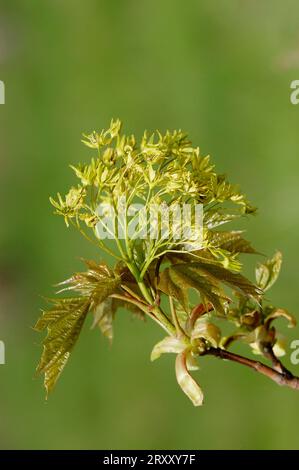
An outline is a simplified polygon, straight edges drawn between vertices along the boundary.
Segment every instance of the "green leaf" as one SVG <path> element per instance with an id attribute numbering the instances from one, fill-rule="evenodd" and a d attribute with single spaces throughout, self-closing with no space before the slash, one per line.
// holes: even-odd
<path id="1" fill-rule="evenodd" d="M 232 272 L 216 264 L 204 261 L 206 262 L 181 263 L 175 264 L 165 269 L 160 275 L 160 280 L 158 286 L 160 290 L 178 300 L 185 309 L 188 310 L 188 302 L 187 289 L 193 288 L 199 291 L 204 300 L 209 300 L 217 311 L 224 313 L 223 301 L 228 300 L 219 285 L 219 282 L 223 283 L 247 296 L 256 297 L 261 294 L 261 290 L 240 274 Z"/>
<path id="2" fill-rule="evenodd" d="M 87 314 L 90 308 L 90 301 L 84 297 L 79 299 L 61 299 L 53 301 L 53 308 L 44 312 L 42 317 L 35 326 L 36 331 L 40 331 L 47 328 L 48 333 L 43 343 L 44 348 L 40 362 L 37 369 L 37 373 L 44 373 L 44 384 L 48 394 L 54 387 L 58 379 L 70 356 L 70 354 L 79 336 Z"/>
<path id="3" fill-rule="evenodd" d="M 206 262 L 197 262 L 192 264 L 193 268 L 206 275 L 210 278 L 218 280 L 232 288 L 235 289 L 244 295 L 253 297 L 255 298 L 263 292 L 257 286 L 253 284 L 246 278 L 242 275 L 238 273 L 234 273 L 214 263 Z"/>
<path id="4" fill-rule="evenodd" d="M 278 277 L 281 268 L 282 260 L 282 254 L 278 251 L 273 257 L 273 258 L 267 261 L 263 264 L 259 264 L 256 269 L 256 280 L 258 285 L 263 291 L 267 291 L 276 281 Z"/>
<path id="5" fill-rule="evenodd" d="M 167 353 L 177 353 L 177 354 L 185 350 L 186 349 L 186 345 L 184 342 L 177 338 L 173 336 L 167 336 L 161 341 L 155 345 L 152 351 L 151 356 L 151 361 L 153 361 L 159 358 L 162 354 Z"/>
<path id="6" fill-rule="evenodd" d="M 196 271 L 196 263 L 184 263 L 180 264 L 176 264 L 167 268 L 160 274 L 159 279 L 158 287 L 162 292 L 175 298 L 182 306 L 188 312 L 188 289 L 193 288 L 197 290 L 201 295 L 204 302 L 207 300 L 211 302 L 215 309 L 223 313 L 224 309 L 222 303 L 226 297 L 215 279 L 209 279 L 200 272 Z"/>
<path id="7" fill-rule="evenodd" d="M 93 261 L 85 261 L 89 269 L 85 272 L 76 273 L 75 275 L 59 284 L 57 286 L 67 286 L 60 290 L 58 293 L 71 290 L 79 293 L 82 295 L 90 298 L 95 306 L 96 306 L 105 300 L 108 296 L 117 291 L 117 290 L 121 283 L 121 279 L 119 275 L 110 270 L 108 266 L 104 263 L 98 264 Z"/>
<path id="8" fill-rule="evenodd" d="M 210 232 L 210 240 L 212 245 L 218 248 L 218 247 L 229 252 L 234 253 L 244 253 L 253 254 L 257 253 L 255 249 L 251 246 L 249 241 L 245 240 L 242 236 L 243 231 L 227 231 L 219 232 Z"/>
<path id="9" fill-rule="evenodd" d="M 187 367 L 187 363 L 186 352 L 181 352 L 183 353 L 178 354 L 176 360 L 176 376 L 178 383 L 183 391 L 188 397 L 192 402 L 194 406 L 201 406 L 203 403 L 204 396 L 202 391 L 200 387 L 196 381 L 192 377 L 189 373 Z"/>
<path id="10" fill-rule="evenodd" d="M 102 333 L 111 343 L 113 339 L 113 321 L 116 308 L 114 301 L 115 299 L 109 297 L 97 306 L 94 313 L 94 319 L 92 327 L 93 328 L 97 326 L 99 327 Z"/>
<path id="11" fill-rule="evenodd" d="M 235 219 L 240 217 L 240 213 L 227 213 L 223 210 L 218 208 L 219 209 L 215 209 L 207 211 L 204 215 L 204 221 L 207 228 L 212 229 L 224 224 L 230 222 Z"/>
<path id="12" fill-rule="evenodd" d="M 116 313 L 119 308 L 123 308 L 127 311 L 130 311 L 134 316 L 139 318 L 143 320 L 145 319 L 145 313 L 136 305 L 128 301 L 123 300 L 118 298 L 109 297 L 101 303 L 96 306 L 94 313 L 94 320 L 91 328 L 99 327 L 102 333 L 111 343 L 114 335 L 113 330 L 113 324 L 114 318 Z"/>
<path id="13" fill-rule="evenodd" d="M 52 324 L 57 322 L 62 316 L 70 311 L 76 310 L 81 303 L 87 301 L 87 297 L 85 300 L 83 297 L 74 297 L 70 298 L 46 298 L 45 300 L 54 306 L 48 310 L 42 310 L 43 314 L 38 320 L 34 327 L 35 331 L 41 332 Z"/>
<path id="14" fill-rule="evenodd" d="M 166 268 L 159 276 L 158 288 L 167 295 L 169 295 L 177 300 L 187 312 L 188 309 L 188 297 L 187 290 L 180 283 L 180 276 L 177 276 L 176 272 L 170 268 Z"/>
<path id="15" fill-rule="evenodd" d="M 61 291 L 70 290 L 75 291 L 81 294 L 80 298 L 50 299 L 53 306 L 50 310 L 44 311 L 42 316 L 35 325 L 36 331 L 41 331 L 47 327 L 49 333 L 43 343 L 44 349 L 37 371 L 45 374 L 45 385 L 47 393 L 51 391 L 63 369 L 78 338 L 86 316 L 89 310 L 96 309 L 97 315 L 101 315 L 97 322 L 104 335 L 111 339 L 112 335 L 112 314 L 108 314 L 110 299 L 105 303 L 104 302 L 110 295 L 116 291 L 120 285 L 120 276 L 114 273 L 104 264 L 98 264 L 92 261 L 85 261 L 89 269 L 85 272 L 76 274 L 71 278 L 58 285 L 68 286 Z"/>

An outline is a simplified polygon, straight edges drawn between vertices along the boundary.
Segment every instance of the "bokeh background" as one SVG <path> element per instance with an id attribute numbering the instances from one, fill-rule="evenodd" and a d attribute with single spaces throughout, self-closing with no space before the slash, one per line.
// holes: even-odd
<path id="1" fill-rule="evenodd" d="M 46 403 L 42 380 L 33 376 L 41 350 L 41 336 L 32 330 L 43 302 L 39 295 L 52 295 L 52 285 L 81 268 L 80 256 L 99 259 L 100 255 L 71 229 L 67 230 L 61 218 L 53 216 L 47 196 L 67 189 L 75 180 L 67 164 L 88 160 L 91 152 L 80 143 L 81 132 L 104 128 L 112 117 L 121 117 L 127 131 L 140 135 L 144 129 L 182 128 L 188 130 L 194 143 L 199 144 L 203 153 L 210 153 L 220 172 L 226 172 L 232 181 L 237 182 L 259 208 L 259 215 L 245 223 L 248 237 L 261 252 L 271 255 L 277 248 L 284 252 L 284 264 L 280 281 L 271 292 L 271 300 L 298 314 L 299 144 L 299 107 L 290 104 L 290 82 L 299 78 L 298 2 L 294 0 L 277 1 L 233 0 L 226 2 L 203 0 L 102 1 L 98 0 L 12 0 L 0 6 L 0 79 L 6 83 L 6 104 L 0 107 L 0 199 L 1 211 L 0 240 L 0 338 L 6 345 L 6 365 L 0 366 L 0 447 L 8 449 L 118 449 L 220 449 L 283 449 L 299 447 L 298 428 L 299 393 L 279 387 L 262 377 L 237 365 L 206 358 L 197 376 L 206 393 L 205 406 L 195 410 L 176 385 L 172 356 L 149 363 L 150 348 L 164 335 L 153 325 L 133 320 L 124 312 L 118 315 L 115 326 L 115 340 L 112 348 L 87 322 L 78 344 L 55 391 Z M 299 337 L 299 331 L 289 330 L 289 341 Z M 290 367 L 299 375 L 299 365 Z M 251 276 L 254 261 L 249 259 Z"/>

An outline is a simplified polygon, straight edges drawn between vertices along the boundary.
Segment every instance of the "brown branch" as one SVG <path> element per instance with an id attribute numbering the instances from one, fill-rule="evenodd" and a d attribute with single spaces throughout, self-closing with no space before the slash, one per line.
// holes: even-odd
<path id="1" fill-rule="evenodd" d="M 270 360 L 272 364 L 274 370 L 275 370 L 287 377 L 292 378 L 293 378 L 293 376 L 291 372 L 286 368 L 276 356 L 273 351 L 273 349 L 271 345 L 265 344 L 267 345 L 262 346 L 262 350 L 264 357 Z"/>
<path id="2" fill-rule="evenodd" d="M 211 355 L 223 359 L 229 360 L 240 364 L 248 367 L 264 375 L 275 382 L 279 385 L 288 387 L 294 389 L 299 390 L 299 378 L 292 375 L 289 371 L 285 371 L 281 372 L 261 363 L 261 362 L 250 359 L 228 351 L 220 348 L 214 348 L 212 347 L 204 352 L 203 355 Z"/>

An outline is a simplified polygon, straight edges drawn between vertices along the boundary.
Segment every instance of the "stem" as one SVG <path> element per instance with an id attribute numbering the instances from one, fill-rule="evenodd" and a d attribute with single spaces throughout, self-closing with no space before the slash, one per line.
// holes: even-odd
<path id="1" fill-rule="evenodd" d="M 175 327 L 173 325 L 162 311 L 159 306 L 158 306 L 154 304 L 154 300 L 143 281 L 138 281 L 138 285 L 144 297 L 150 305 L 154 305 L 152 311 L 158 319 L 165 327 L 170 335 L 175 335 L 176 331 Z"/>
<path id="2" fill-rule="evenodd" d="M 170 295 L 169 297 L 169 300 L 170 308 L 172 316 L 173 322 L 175 326 L 178 337 L 182 336 L 186 338 L 186 334 L 185 333 L 180 325 L 176 312 L 174 304 L 173 299 Z"/>
<path id="3" fill-rule="evenodd" d="M 176 330 L 174 326 L 163 312 L 158 305 L 155 305 L 155 302 L 150 292 L 142 279 L 140 279 L 140 273 L 136 265 L 132 262 L 127 262 L 127 265 L 137 282 L 140 290 L 144 298 L 149 305 L 153 309 L 151 310 L 155 316 L 165 328 L 169 335 L 176 335 Z"/>
<path id="4" fill-rule="evenodd" d="M 154 314 L 151 313 L 147 305 L 134 299 L 134 298 L 119 294 L 113 294 L 109 297 L 125 301 L 126 302 L 130 303 L 136 306 L 153 320 L 168 333 L 169 333 L 165 326 L 156 318 Z"/>
<path id="5" fill-rule="evenodd" d="M 127 207 L 126 205 L 125 212 L 125 228 L 124 226 L 125 234 L 125 244 L 128 258 L 131 259 L 132 259 L 132 252 L 130 244 L 130 240 L 128 238 L 128 226 L 127 211 Z"/>
<path id="6" fill-rule="evenodd" d="M 201 355 L 211 355 L 217 357 L 221 359 L 226 359 L 235 362 L 248 367 L 264 375 L 275 382 L 279 385 L 288 387 L 294 389 L 299 390 L 299 378 L 292 375 L 289 371 L 285 372 L 281 372 L 263 364 L 258 361 L 253 360 L 239 355 L 220 348 L 214 348 L 212 347 Z"/>
<path id="7" fill-rule="evenodd" d="M 265 345 L 263 348 L 263 353 L 264 357 L 270 360 L 274 369 L 280 373 L 285 375 L 286 376 L 292 377 L 292 375 L 290 371 L 286 368 L 276 356 L 273 351 L 273 348 L 269 345 Z"/>
<path id="8" fill-rule="evenodd" d="M 94 239 L 93 239 L 87 235 L 85 231 L 82 229 L 78 223 L 77 224 L 71 220 L 71 224 L 75 227 L 84 238 L 93 244 L 98 248 L 100 248 L 108 254 L 116 259 L 121 260 L 122 260 L 122 258 L 118 256 L 101 242 L 100 242 L 98 238 Z"/>
<path id="9" fill-rule="evenodd" d="M 145 305 L 147 305 L 144 301 L 143 299 L 127 286 L 125 285 L 121 285 L 121 288 L 124 290 L 132 297 L 136 300 L 144 304 Z"/>

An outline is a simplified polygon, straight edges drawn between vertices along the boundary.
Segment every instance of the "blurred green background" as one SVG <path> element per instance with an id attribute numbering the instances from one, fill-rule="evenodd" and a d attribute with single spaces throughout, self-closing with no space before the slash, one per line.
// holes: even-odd
<path id="1" fill-rule="evenodd" d="M 90 331 L 87 323 L 78 344 L 55 391 L 46 403 L 41 379 L 34 378 L 34 372 L 41 350 L 41 336 L 31 331 L 43 302 L 39 295 L 51 295 L 53 284 L 81 268 L 79 256 L 99 258 L 99 254 L 73 231 L 65 227 L 62 218 L 54 217 L 47 197 L 59 191 L 64 192 L 75 180 L 67 164 L 90 159 L 90 151 L 80 143 L 81 133 L 107 126 L 112 117 L 121 117 L 127 131 L 141 134 L 144 129 L 184 128 L 204 153 L 210 153 L 220 172 L 226 172 L 232 181 L 237 182 L 259 208 L 259 215 L 246 223 L 247 235 L 259 250 L 271 256 L 276 248 L 284 252 L 284 264 L 280 281 L 271 292 L 271 300 L 298 314 L 299 144 L 299 108 L 290 104 L 290 82 L 299 77 L 298 1 L 277 1 L 154 0 L 148 1 L 11 0 L 0 4 L 0 79 L 6 83 L 6 104 L 0 107 L 0 199 L 2 218 L 0 229 L 0 337 L 6 344 L 6 365 L 0 366 L 0 448 L 47 449 L 118 449 L 146 448 L 151 449 L 276 449 L 299 448 L 298 427 L 299 393 L 281 388 L 264 378 L 235 364 L 220 362 L 213 358 L 202 360 L 202 370 L 196 374 L 206 393 L 205 407 L 195 409 L 175 384 L 174 357 L 166 357 L 153 364 L 149 362 L 151 347 L 164 335 L 154 325 L 133 320 L 124 311 L 116 319 L 114 343 L 112 349 L 98 331 Z M 289 341 L 299 337 L 299 331 L 289 330 Z M 291 366 L 293 371 L 299 373 L 299 366 Z"/>

